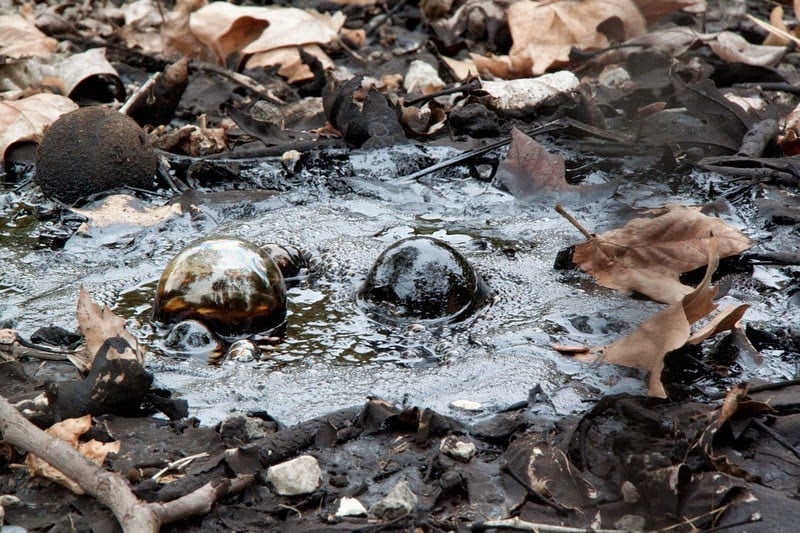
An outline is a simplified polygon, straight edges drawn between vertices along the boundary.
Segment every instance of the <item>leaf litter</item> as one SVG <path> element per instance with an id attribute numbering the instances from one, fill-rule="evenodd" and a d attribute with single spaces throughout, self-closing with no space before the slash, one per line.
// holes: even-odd
<path id="1" fill-rule="evenodd" d="M 790 335 L 780 339 L 743 323 L 748 303 L 730 304 L 718 314 L 711 278 L 721 258 L 746 257 L 751 246 L 792 227 L 792 207 L 774 213 L 766 227 L 747 228 L 754 241 L 720 220 L 688 207 L 669 207 L 597 236 L 584 230 L 588 241 L 575 246 L 570 259 L 604 287 L 647 296 L 668 306 L 620 340 L 591 349 L 571 347 L 579 356 L 649 371 L 648 398 L 622 394 L 596 397 L 594 407 L 582 415 L 558 417 L 547 395 L 534 386 L 527 401 L 481 419 L 455 420 L 430 410 L 376 400 L 286 428 L 265 413 L 238 413 L 215 428 L 196 427 L 184 406 L 158 387 L 143 366 L 143 346 L 121 318 L 80 292 L 77 319 L 87 345 L 87 361 L 74 359 L 78 376 L 44 386 L 48 393 L 29 399 L 37 380 L 24 376 L 32 361 L 3 360 L 13 378 L 5 386 L 22 411 L 44 428 L 55 419 L 94 416 L 93 431 L 109 442 L 124 434 L 120 450 L 107 456 L 104 467 L 127 477 L 139 496 L 154 501 L 174 500 L 211 480 L 240 487 L 233 506 L 218 505 L 214 514 L 190 518 L 189 529 L 246 529 L 271 524 L 296 528 L 421 527 L 437 530 L 546 527 L 554 522 L 580 528 L 697 530 L 759 522 L 767 530 L 797 523 L 797 504 L 783 494 L 796 492 L 796 468 L 791 445 L 775 450 L 767 446 L 797 428 L 791 404 L 749 399 L 759 385 L 733 387 L 718 412 L 681 394 L 686 389 L 666 377 L 669 355 L 718 350 L 705 341 L 730 332 L 767 350 L 792 348 Z M 259 8 L 181 0 L 173 3 L 135 2 L 92 15 L 80 4 L 38 12 L 37 25 L 62 39 L 67 17 L 97 45 L 118 37 L 165 67 L 176 51 L 191 55 L 190 76 L 220 71 L 236 83 L 221 90 L 238 107 L 254 94 L 279 110 L 259 126 L 238 130 L 208 106 L 213 130 L 198 118 L 199 130 L 213 131 L 218 143 L 181 133 L 162 117 L 141 118 L 161 126 L 150 133 L 174 173 L 161 191 L 242 178 L 245 159 L 217 163 L 192 159 L 201 153 L 235 157 L 249 140 L 280 153 L 291 147 L 297 155 L 284 158 L 285 178 L 294 177 L 292 165 L 307 165 L 304 143 L 325 141 L 366 149 L 424 140 L 462 142 L 479 147 L 478 132 L 508 132 L 512 145 L 491 179 L 529 207 L 578 198 L 578 205 L 603 197 L 626 198 L 637 213 L 637 191 L 630 175 L 599 186 L 566 179 L 574 169 L 551 143 L 564 141 L 559 135 L 541 142 L 521 133 L 520 126 L 548 115 L 574 135 L 566 145 L 611 153 L 611 159 L 635 150 L 659 154 L 638 172 L 671 172 L 697 164 L 750 179 L 737 190 L 734 181 L 721 184 L 726 199 L 739 206 L 737 194 L 757 196 L 799 181 L 789 156 L 792 130 L 779 145 L 754 129 L 764 115 L 789 113 L 770 103 L 752 109 L 698 63 L 698 47 L 706 56 L 769 69 L 781 65 L 788 50 L 768 47 L 793 30 L 776 7 L 762 44 L 729 32 L 672 31 L 658 35 L 647 27 L 687 6 L 671 22 L 705 9 L 705 2 L 605 0 L 574 2 L 422 2 L 418 12 L 403 3 L 393 7 L 342 0 L 343 10 L 299 10 L 295 7 Z M 263 483 L 239 478 L 310 450 L 324 467 L 324 489 L 308 495 L 280 498 Z M 388 67 L 381 77 L 358 78 L 359 64 L 381 48 L 392 51 L 377 64 L 404 56 L 424 56 L 425 33 L 407 30 L 422 19 L 436 36 L 438 79 L 422 84 L 391 82 L 406 66 Z M 571 82 L 536 103 L 508 110 L 496 104 L 515 88 L 507 80 L 557 70 L 580 72 L 582 87 Z M 134 224 L 165 229 L 174 210 L 111 197 L 107 203 L 70 210 L 72 215 L 92 216 L 137 211 Z M 285 104 L 303 93 L 318 99 L 317 129 L 299 132 L 284 127 L 296 122 Z M 19 104 L 34 89 L 72 94 L 73 82 L 57 74 L 36 84 L 11 88 L 4 104 Z M 358 485 L 370 518 L 339 517 L 335 506 Z M 99 77 L 112 85 L 94 94 L 120 100 L 114 79 L 130 83 L 127 63 L 143 56 L 125 56 L 121 75 L 104 68 Z M 4 139 L 3 147 L 37 139 L 46 125 L 33 120 L 40 107 L 21 113 L 33 130 Z M 495 122 L 470 130 L 452 120 L 467 103 L 485 108 L 474 115 Z M 86 498 L 64 512 L 70 523 L 109 517 L 88 507 Z M 19 489 L 32 507 L 52 501 L 57 489 L 47 486 Z M 439 451 L 444 438 L 479 451 L 466 461 Z M 414 496 L 406 514 L 393 514 L 383 496 L 409 492 Z M 11 22 L 36 39 L 33 7 Z M 5 519 L 27 523 L 26 510 L 8 508 Z M 700 283 L 684 282 L 685 274 L 706 267 Z M 483 151 L 466 160 L 476 178 Z M 47 55 L 54 39 L 44 34 L 38 54 Z M 158 410 L 166 413 L 171 422 L 138 416 Z M 470 76 L 481 75 L 483 84 L 458 83 Z M 193 458 L 181 471 L 175 454 Z M 177 473 L 158 481 L 157 472 L 175 468 Z M 760 250 L 760 260 L 776 261 L 779 256 Z M 647 48 L 659 48 L 669 59 L 663 62 Z M 272 64 L 280 76 L 255 71 Z M 744 138 L 765 137 L 744 150 Z M 413 102 L 424 102 L 430 111 L 415 112 Z M 285 513 L 287 508 L 309 510 L 305 516 Z M 765 475 L 774 460 L 780 474 Z M 160 142 L 171 134 L 186 142 Z M 791 249 L 779 257 L 791 266 Z"/>

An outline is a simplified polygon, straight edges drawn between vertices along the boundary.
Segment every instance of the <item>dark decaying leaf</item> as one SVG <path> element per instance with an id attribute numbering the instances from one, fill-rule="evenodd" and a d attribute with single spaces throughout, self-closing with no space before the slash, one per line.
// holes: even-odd
<path id="1" fill-rule="evenodd" d="M 616 190 L 617 182 L 610 182 L 605 184 L 576 186 L 566 182 L 566 173 L 564 160 L 560 153 L 551 153 L 543 146 L 520 130 L 513 128 L 511 143 L 503 161 L 499 166 L 495 175 L 495 182 L 516 197 L 528 201 L 536 201 L 544 203 L 553 203 L 559 201 L 568 203 L 572 200 L 584 199 L 590 197 L 596 199 L 609 197 Z"/>
<path id="2" fill-rule="evenodd" d="M 232 119 L 242 131 L 256 138 L 269 147 L 289 141 L 288 137 L 278 124 L 271 122 L 258 119 L 248 112 L 227 105 L 223 107 L 226 115 Z"/>
<path id="3" fill-rule="evenodd" d="M 704 156 L 716 156 L 738 152 L 744 136 L 750 128 L 759 119 L 756 115 L 727 100 L 711 81 L 707 79 L 691 84 L 675 83 L 675 98 L 685 111 L 678 108 L 668 109 L 654 114 L 642 123 L 640 131 L 640 141 L 650 144 L 665 144 L 676 145 L 682 150 L 693 148 L 700 148 Z"/>
<path id="4" fill-rule="evenodd" d="M 369 139 L 364 142 L 362 148 L 374 148 L 391 146 L 407 142 L 396 111 L 389 103 L 386 97 L 378 91 L 372 89 L 368 93 L 364 103 L 362 112 L 367 123 Z"/>
<path id="5" fill-rule="evenodd" d="M 330 76 L 323 92 L 323 106 L 328 121 L 333 127 L 341 132 L 347 143 L 353 146 L 360 146 L 369 138 L 368 125 L 358 106 L 353 102 L 353 93 L 361 88 L 363 76 L 356 76 L 344 82 L 337 81 Z"/>

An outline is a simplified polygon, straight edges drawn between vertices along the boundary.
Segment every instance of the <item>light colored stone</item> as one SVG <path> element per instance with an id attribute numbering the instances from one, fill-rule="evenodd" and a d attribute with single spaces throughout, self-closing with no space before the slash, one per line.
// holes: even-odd
<path id="1" fill-rule="evenodd" d="M 386 520 L 391 520 L 410 513 L 416 509 L 418 498 L 411 490 L 407 481 L 403 480 L 393 487 L 386 497 L 372 505 L 369 510 L 370 514 L 378 518 Z"/>
<path id="2" fill-rule="evenodd" d="M 363 504 L 358 499 L 349 497 L 344 497 L 340 500 L 338 509 L 335 515 L 337 517 L 350 517 L 365 516 L 367 515 L 367 511 Z"/>
<path id="3" fill-rule="evenodd" d="M 468 400 L 456 400 L 450 403 L 450 408 L 458 409 L 466 411 L 478 411 L 482 410 L 482 406 L 480 403 Z"/>
<path id="4" fill-rule="evenodd" d="M 267 480 L 273 487 L 278 494 L 288 496 L 308 494 L 319 488 L 322 473 L 317 461 L 313 456 L 306 455 L 272 466 L 267 471 Z"/>
<path id="5" fill-rule="evenodd" d="M 440 447 L 440 451 L 456 459 L 466 462 L 468 462 L 476 452 L 476 447 L 474 443 L 464 440 L 459 440 L 459 438 L 451 435 L 441 440 Z"/>

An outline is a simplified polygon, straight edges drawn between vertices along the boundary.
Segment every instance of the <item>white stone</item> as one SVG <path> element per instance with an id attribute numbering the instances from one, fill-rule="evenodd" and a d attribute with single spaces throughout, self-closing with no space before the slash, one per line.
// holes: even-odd
<path id="1" fill-rule="evenodd" d="M 464 440 L 460 440 L 454 436 L 450 436 L 443 438 L 440 444 L 440 451 L 456 459 L 468 462 L 475 453 L 476 451 L 476 447 L 474 443 Z"/>
<path id="2" fill-rule="evenodd" d="M 417 497 L 411 490 L 407 481 L 403 480 L 393 487 L 386 497 L 372 505 L 369 510 L 372 515 L 385 520 L 391 520 L 410 513 L 415 510 L 417 503 Z"/>
<path id="3" fill-rule="evenodd" d="M 414 60 L 410 64 L 404 80 L 404 87 L 407 92 L 413 92 L 438 91 L 445 87 L 445 84 L 439 76 L 436 68 L 421 60 Z"/>
<path id="4" fill-rule="evenodd" d="M 337 517 L 350 517 L 365 516 L 367 515 L 367 511 L 363 504 L 358 499 L 350 497 L 344 497 L 340 500 L 338 509 L 335 515 Z"/>
<path id="5" fill-rule="evenodd" d="M 482 90 L 488 93 L 487 106 L 499 112 L 520 112 L 533 109 L 537 106 L 546 102 L 550 102 L 555 97 L 568 94 L 577 89 L 580 83 L 577 77 L 571 72 L 565 70 L 546 74 L 533 78 L 497 81 L 481 81 Z"/>
<path id="6" fill-rule="evenodd" d="M 458 409 L 466 411 L 479 411 L 482 409 L 482 405 L 478 402 L 467 400 L 456 400 L 450 403 L 450 408 Z"/>
<path id="7" fill-rule="evenodd" d="M 313 456 L 306 455 L 272 466 L 267 471 L 267 480 L 273 487 L 278 494 L 287 496 L 309 494 L 319 487 L 322 473 L 317 461 Z"/>

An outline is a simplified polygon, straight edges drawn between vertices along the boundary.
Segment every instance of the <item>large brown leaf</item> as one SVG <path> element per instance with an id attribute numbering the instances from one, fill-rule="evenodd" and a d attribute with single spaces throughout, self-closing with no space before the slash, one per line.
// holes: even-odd
<path id="1" fill-rule="evenodd" d="M 96 354 L 106 341 L 115 337 L 119 337 L 125 340 L 129 346 L 133 347 L 136 353 L 121 353 L 111 350 L 106 357 L 110 359 L 115 358 L 136 359 L 142 365 L 144 361 L 144 351 L 136 339 L 125 327 L 125 320 L 109 309 L 94 302 L 88 292 L 81 285 L 77 308 L 77 318 L 80 330 L 85 337 L 88 360 L 84 362 L 82 370 L 89 370 Z"/>
<path id="2" fill-rule="evenodd" d="M 700 284 L 679 302 L 658 313 L 642 324 L 630 334 L 605 347 L 596 350 L 602 361 L 619 365 L 646 370 L 650 372 L 648 395 L 666 399 L 666 393 L 661 382 L 661 374 L 664 368 L 664 359 L 667 353 L 683 346 L 689 338 L 692 324 L 717 308 L 713 301 L 717 288 L 709 285 L 711 276 L 716 269 L 719 259 L 712 249 L 707 258 L 709 264 L 706 270 L 706 274 Z"/>
<path id="3" fill-rule="evenodd" d="M 694 209 L 686 207 L 678 207 L 654 218 L 639 218 L 631 220 L 623 227 L 596 236 L 576 246 L 572 259 L 580 268 L 594 276 L 598 283 L 609 288 L 638 292 L 662 303 L 677 303 L 693 290 L 690 286 L 683 285 L 679 280 L 680 274 L 692 271 L 706 264 L 711 240 L 716 240 L 720 257 L 735 255 L 751 247 L 753 242 L 736 229 L 719 219 L 707 216 Z"/>
<path id="4" fill-rule="evenodd" d="M 88 459 L 98 465 L 102 465 L 108 452 L 119 453 L 121 442 L 117 441 L 105 443 L 97 441 L 93 439 L 87 442 L 80 442 L 79 438 L 91 428 L 92 422 L 91 414 L 78 418 L 70 418 L 57 423 L 48 428 L 46 432 L 53 437 L 64 440 Z M 85 494 L 79 485 L 39 457 L 29 453 L 26 458 L 25 463 L 29 470 L 30 475 L 48 478 L 64 486 L 77 494 Z"/>
<path id="5" fill-rule="evenodd" d="M 533 62 L 532 74 L 541 74 L 555 64 L 568 62 L 570 49 L 574 47 L 582 49 L 595 49 L 607 47 L 611 40 L 622 41 L 646 33 L 646 21 L 632 0 L 563 0 L 558 2 L 545 2 L 523 1 L 513 3 L 508 9 L 508 23 L 513 42 L 509 55 L 529 57 Z"/>

